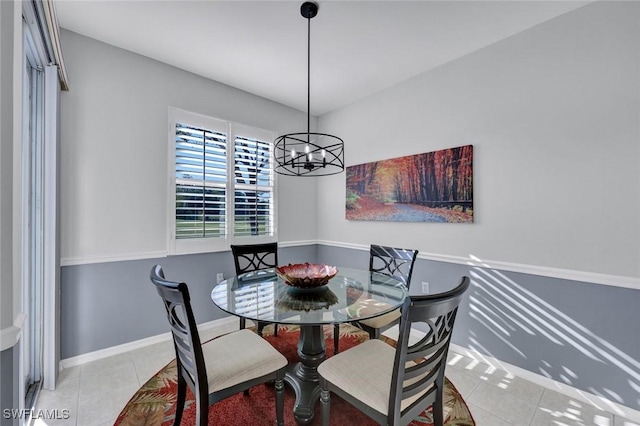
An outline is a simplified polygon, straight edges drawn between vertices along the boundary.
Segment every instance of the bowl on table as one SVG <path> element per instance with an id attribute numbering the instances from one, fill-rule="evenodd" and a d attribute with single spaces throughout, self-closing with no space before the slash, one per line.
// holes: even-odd
<path id="1" fill-rule="evenodd" d="M 338 271 L 337 267 L 321 264 L 299 263 L 301 264 L 289 264 L 285 266 L 280 266 L 275 269 L 276 274 L 286 282 L 289 286 L 301 289 L 308 289 L 317 288 L 326 285 L 330 279 L 337 275 Z"/>

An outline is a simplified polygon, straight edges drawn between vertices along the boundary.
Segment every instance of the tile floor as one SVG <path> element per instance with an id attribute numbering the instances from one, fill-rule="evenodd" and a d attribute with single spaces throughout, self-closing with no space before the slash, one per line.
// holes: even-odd
<path id="1" fill-rule="evenodd" d="M 506 372 L 460 354 L 450 352 L 446 374 L 465 399 L 478 426 L 570 426 L 587 425 L 610 426 L 640 426 L 636 423 L 546 388 L 510 375 Z M 168 341 L 64 370 L 61 374 L 56 391 L 41 391 L 36 409 L 69 409 L 70 419 L 53 421 L 35 420 L 33 426 L 101 426 L 112 425 L 121 410 L 135 391 L 155 373 L 174 357 L 172 344 Z M 228 331 L 227 329 L 216 328 L 201 332 L 203 340 Z"/>

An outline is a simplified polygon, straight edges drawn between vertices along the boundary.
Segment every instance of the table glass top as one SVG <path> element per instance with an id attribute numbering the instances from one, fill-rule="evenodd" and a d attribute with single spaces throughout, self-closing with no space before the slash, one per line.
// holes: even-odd
<path id="1" fill-rule="evenodd" d="M 266 270 L 242 275 L 225 280 L 215 286 L 211 294 L 212 301 L 224 311 L 253 320 L 287 324 L 325 324 L 370 318 L 380 315 L 398 308 L 403 302 L 408 293 L 406 288 L 400 281 L 382 274 L 362 270 L 340 267 L 337 275 L 325 286 L 310 290 L 298 289 L 287 284 L 271 270 Z"/>

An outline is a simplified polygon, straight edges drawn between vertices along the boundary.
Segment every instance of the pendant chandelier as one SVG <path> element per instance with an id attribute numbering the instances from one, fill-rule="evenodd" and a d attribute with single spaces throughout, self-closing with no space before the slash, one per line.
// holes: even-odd
<path id="1" fill-rule="evenodd" d="M 314 2 L 304 2 L 301 7 L 301 15 L 307 19 L 308 27 L 307 48 L 308 46 L 307 77 L 307 132 L 291 133 L 277 137 L 274 144 L 275 151 L 274 155 L 276 163 L 275 168 L 276 173 L 292 176 L 321 176 L 341 173 L 344 169 L 344 141 L 339 137 L 323 133 L 310 132 L 310 20 L 318 14 L 318 4 Z"/>

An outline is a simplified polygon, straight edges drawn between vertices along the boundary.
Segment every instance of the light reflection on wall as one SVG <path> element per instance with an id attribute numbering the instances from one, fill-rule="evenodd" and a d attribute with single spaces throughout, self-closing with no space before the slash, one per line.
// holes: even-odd
<path id="1" fill-rule="evenodd" d="M 566 314 L 499 271 L 495 270 L 475 256 L 470 257 L 475 261 L 470 264 L 471 287 L 469 293 L 469 317 L 480 325 L 483 331 L 487 331 L 523 360 L 524 365 L 536 365 L 536 373 L 559 382 L 581 389 L 599 397 L 597 400 L 585 392 L 580 392 L 583 397 L 599 409 L 621 414 L 619 409 L 611 401 L 636 409 L 640 403 L 640 362 Z M 585 362 L 595 368 L 614 368 L 620 370 L 626 378 L 629 391 L 622 392 L 608 388 L 606 384 L 580 382 L 577 365 L 555 365 L 551 357 L 533 350 L 529 343 L 535 346 L 535 339 L 543 339 L 568 351 L 577 351 L 576 355 L 585 357 L 579 362 L 584 369 Z M 478 352 L 478 361 L 491 365 L 495 364 L 495 357 L 484 341 L 473 330 L 469 330 L 470 349 Z M 515 335 L 519 335 L 519 340 L 528 339 L 526 348 L 518 344 Z M 634 390 L 636 395 L 635 400 L 625 399 L 622 395 L 634 394 Z M 486 354 L 494 359 L 490 361 L 479 354 Z M 572 415 L 570 406 L 563 415 Z M 498 365 L 498 368 L 509 370 L 503 365 Z M 455 357 L 450 362 L 456 363 Z"/>

